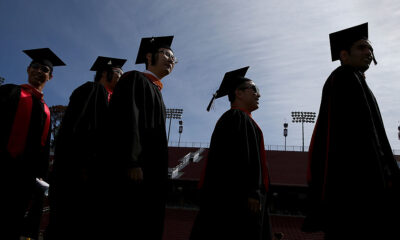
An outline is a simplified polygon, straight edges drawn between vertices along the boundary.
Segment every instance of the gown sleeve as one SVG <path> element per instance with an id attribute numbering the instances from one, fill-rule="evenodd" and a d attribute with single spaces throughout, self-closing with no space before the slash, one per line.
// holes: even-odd
<path id="1" fill-rule="evenodd" d="M 124 166 L 130 168 L 141 167 L 142 154 L 141 135 L 140 137 L 143 127 L 139 122 L 140 110 L 139 112 L 140 107 L 146 107 L 145 88 L 144 79 L 138 76 L 138 72 L 129 72 L 122 76 L 115 88 L 111 99 L 110 106 L 115 132 L 112 135 L 117 137 L 118 146 L 115 146 L 118 151 L 116 151 L 117 156 L 123 161 Z"/>

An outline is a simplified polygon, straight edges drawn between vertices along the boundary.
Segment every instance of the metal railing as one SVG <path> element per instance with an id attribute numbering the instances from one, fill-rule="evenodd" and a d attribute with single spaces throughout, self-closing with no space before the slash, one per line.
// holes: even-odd
<path id="1" fill-rule="evenodd" d="M 198 150 L 194 152 L 190 152 L 180 159 L 178 160 L 179 164 L 176 166 L 172 168 L 168 168 L 168 174 L 170 179 L 177 178 L 175 177 L 179 176 L 179 172 L 188 165 L 190 161 L 194 162 L 198 162 L 203 158 L 199 155 L 204 151 L 204 148 L 199 148 Z"/>
<path id="2" fill-rule="evenodd" d="M 180 142 L 178 145 L 178 142 L 174 142 L 170 141 L 169 143 L 169 147 L 178 147 L 192 147 L 205 148 L 209 148 L 209 142 Z M 265 149 L 267 150 L 274 151 L 285 151 L 285 146 L 283 145 L 265 145 Z M 296 151 L 301 152 L 302 150 L 302 146 L 286 146 L 286 151 Z M 308 146 L 305 146 L 305 151 L 308 151 Z"/>
<path id="3" fill-rule="evenodd" d="M 170 147 L 192 147 L 205 148 L 209 148 L 209 142 L 177 142 L 170 141 L 168 145 Z"/>
<path id="4" fill-rule="evenodd" d="M 265 150 L 274 151 L 285 151 L 285 146 L 283 145 L 265 145 Z M 301 152 L 303 151 L 303 146 L 286 146 L 286 151 L 290 151 Z M 307 152 L 308 152 L 309 146 L 304 146 L 304 151 Z"/>
<path id="5" fill-rule="evenodd" d="M 179 142 L 181 143 L 169 141 L 169 147 L 178 147 L 190 147 L 205 148 L 209 148 L 209 142 Z M 265 145 L 265 149 L 271 151 L 285 151 L 285 146 L 283 145 Z M 290 151 L 301 152 L 302 150 L 302 146 L 286 146 L 286 151 Z M 392 149 L 394 155 L 400 155 L 400 149 Z M 304 151 L 308 153 L 309 147 L 309 146 L 304 146 Z"/>

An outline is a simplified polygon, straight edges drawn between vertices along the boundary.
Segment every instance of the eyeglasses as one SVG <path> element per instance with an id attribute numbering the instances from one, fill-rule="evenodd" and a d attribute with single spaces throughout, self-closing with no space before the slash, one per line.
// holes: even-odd
<path id="1" fill-rule="evenodd" d="M 250 86 L 247 86 L 240 88 L 241 90 L 250 89 L 254 91 L 255 93 L 259 93 L 259 90 L 257 86 L 253 85 L 248 85 Z"/>
<path id="2" fill-rule="evenodd" d="M 167 50 L 167 49 L 162 50 L 158 51 L 158 53 L 163 53 L 167 58 L 172 60 L 174 64 L 178 63 L 178 59 L 171 53 L 172 52 Z"/>
<path id="3" fill-rule="evenodd" d="M 44 72 L 45 73 L 51 72 L 50 71 L 51 69 L 47 66 L 37 63 L 33 63 L 29 65 L 31 66 L 30 67 L 37 70 L 40 69 L 40 71 Z"/>

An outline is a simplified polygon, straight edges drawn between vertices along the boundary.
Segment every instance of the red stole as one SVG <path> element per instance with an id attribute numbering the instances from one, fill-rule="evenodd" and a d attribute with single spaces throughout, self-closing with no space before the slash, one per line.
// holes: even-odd
<path id="1" fill-rule="evenodd" d="M 113 90 L 109 89 L 110 88 L 105 87 L 106 90 L 108 94 L 107 93 L 107 98 L 109 104 L 112 94 L 113 94 Z"/>
<path id="2" fill-rule="evenodd" d="M 45 103 L 43 99 L 43 94 L 36 89 L 30 85 L 26 84 L 22 84 L 21 87 L 20 99 L 18 103 L 17 110 L 14 118 L 14 122 L 11 129 L 9 141 L 7 147 L 9 154 L 14 158 L 22 154 L 24 150 L 26 145 L 26 141 L 29 129 L 32 110 L 33 97 L 40 99 L 43 104 L 44 110 L 46 115 L 46 119 L 43 131 L 41 138 L 41 145 L 44 146 L 46 145 L 48 133 L 50 125 L 50 112 L 48 107 Z"/>
<path id="3" fill-rule="evenodd" d="M 162 90 L 163 86 L 163 85 L 160 79 L 159 79 L 153 75 L 149 73 L 143 73 L 153 84 L 157 86 L 160 91 Z"/>

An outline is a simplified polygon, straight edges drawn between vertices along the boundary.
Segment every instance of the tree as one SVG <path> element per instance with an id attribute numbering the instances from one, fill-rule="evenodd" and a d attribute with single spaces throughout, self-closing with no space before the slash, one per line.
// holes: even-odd
<path id="1" fill-rule="evenodd" d="M 52 106 L 49 108 L 51 113 L 51 143 L 50 145 L 53 149 L 56 136 L 60 127 L 61 122 L 65 113 L 67 106 L 59 105 L 54 105 L 56 106 Z"/>
<path id="2" fill-rule="evenodd" d="M 0 77 L 0 85 L 2 85 L 4 83 L 5 79 L 6 78 Z"/>

